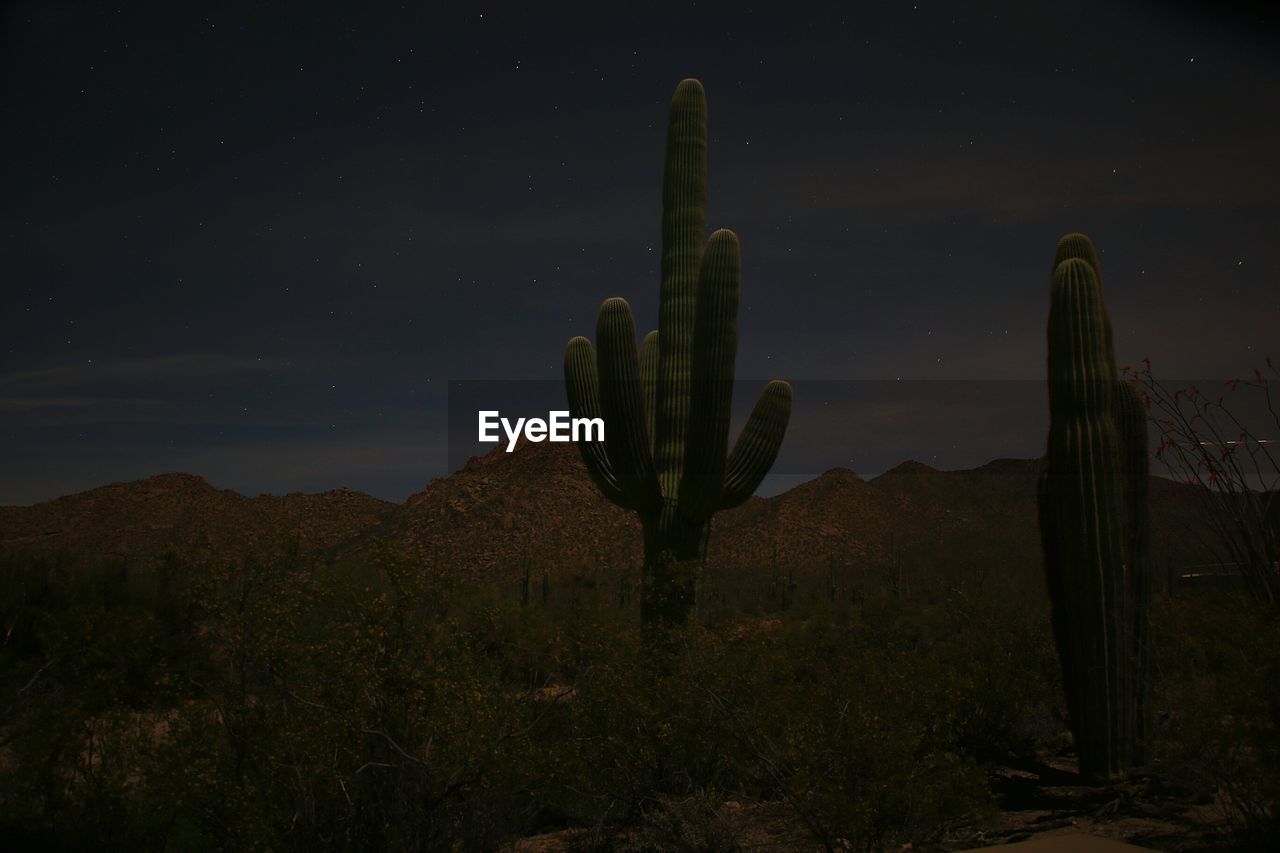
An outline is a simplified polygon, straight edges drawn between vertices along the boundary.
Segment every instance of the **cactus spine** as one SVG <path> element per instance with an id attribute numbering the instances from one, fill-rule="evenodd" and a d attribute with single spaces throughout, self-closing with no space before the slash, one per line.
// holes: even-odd
<path id="1" fill-rule="evenodd" d="M 1055 634 L 1072 728 L 1083 774 L 1106 777 L 1142 763 L 1147 729 L 1149 673 L 1147 627 L 1150 594 L 1148 554 L 1149 526 L 1147 511 L 1148 465 L 1145 406 L 1134 386 L 1118 379 L 1096 252 L 1086 236 L 1072 233 L 1060 241 L 1053 271 L 1048 332 L 1048 375 L 1050 427 L 1044 473 L 1040 485 L 1040 523 Z"/>
<path id="2" fill-rule="evenodd" d="M 614 297 L 603 302 L 597 320 L 596 350 L 585 336 L 570 340 L 565 355 L 566 390 L 574 417 L 604 417 L 606 441 L 579 444 L 583 459 L 596 486 L 614 503 L 639 513 L 644 532 L 645 574 L 641 615 L 646 623 L 675 625 L 686 621 L 694 606 L 697 579 L 705 556 L 710 520 L 715 512 L 741 504 L 753 493 L 775 460 L 790 416 L 792 393 L 788 383 L 774 380 L 764 388 L 732 452 L 726 455 L 737 339 L 737 315 L 740 286 L 740 252 L 736 234 L 724 228 L 705 238 L 705 208 L 707 193 L 707 108 L 702 85 L 688 78 L 677 86 L 670 108 L 664 175 L 659 329 L 648 334 L 637 352 L 635 322 L 627 300 Z"/>

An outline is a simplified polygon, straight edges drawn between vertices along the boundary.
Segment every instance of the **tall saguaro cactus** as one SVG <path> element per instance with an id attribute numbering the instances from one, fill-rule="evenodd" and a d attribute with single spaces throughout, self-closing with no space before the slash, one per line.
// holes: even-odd
<path id="1" fill-rule="evenodd" d="M 1095 249 L 1084 234 L 1064 236 L 1055 257 L 1048 328 L 1048 382 L 1051 419 L 1044 473 L 1040 485 L 1040 521 L 1055 634 L 1072 728 L 1083 774 L 1106 777 L 1142 763 L 1147 730 L 1149 669 L 1147 626 L 1150 597 L 1147 434 L 1145 406 L 1133 384 L 1119 381 Z"/>
<path id="2" fill-rule="evenodd" d="M 735 234 L 725 228 L 705 237 L 705 208 L 707 193 L 707 111 L 704 91 L 698 80 L 686 79 L 679 84 L 671 102 L 664 174 L 659 329 L 648 334 L 638 352 L 635 321 L 627 300 L 616 297 L 604 301 L 597 319 L 597 351 L 586 337 L 573 337 L 565 353 L 565 379 L 570 408 L 575 417 L 603 417 L 606 441 L 580 443 L 581 454 L 595 484 L 612 502 L 638 513 L 644 530 L 645 576 L 642 616 L 648 624 L 681 624 L 693 610 L 698 573 L 705 558 L 709 525 L 714 512 L 741 504 L 753 493 L 776 458 L 790 416 L 792 396 L 790 384 L 776 380 L 766 384 L 733 450 L 726 455 L 736 352 L 740 272 L 739 244 Z"/>

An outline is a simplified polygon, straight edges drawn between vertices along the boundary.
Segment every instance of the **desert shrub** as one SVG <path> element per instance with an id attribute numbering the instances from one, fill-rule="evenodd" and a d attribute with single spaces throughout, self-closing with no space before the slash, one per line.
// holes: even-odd
<path id="1" fill-rule="evenodd" d="M 35 848 L 69 847 L 107 831 L 133 848 L 487 850 L 520 835 L 566 828 L 582 849 L 730 850 L 741 844 L 742 809 L 780 809 L 809 838 L 868 850 L 930 840 L 984 809 L 990 801 L 980 762 L 1042 738 L 1056 689 L 1046 625 L 1033 608 L 953 597 L 926 606 L 868 588 L 855 599 L 814 595 L 785 610 L 753 615 L 722 601 L 715 613 L 655 646 L 640 631 L 637 609 L 606 584 L 577 584 L 552 576 L 553 595 L 524 604 L 512 585 L 454 587 L 412 565 L 380 554 L 342 570 L 302 566 L 287 554 L 248 563 L 169 566 L 159 575 L 102 567 L 95 574 L 24 565 L 0 605 L 13 631 L 0 678 L 14 702 L 1 709 L 0 818 L 11 837 Z"/>
<path id="2" fill-rule="evenodd" d="M 608 600 L 580 594 L 520 613 L 519 631 L 505 633 L 501 648 L 511 673 L 540 672 L 559 713 L 548 716 L 538 737 L 544 746 L 540 799 L 566 825 L 592 827 L 580 840 L 606 850 L 663 827 L 702 827 L 708 837 L 723 829 L 723 814 L 703 808 L 683 817 L 672 805 L 715 801 L 785 802 L 813 835 L 870 849 L 896 842 L 936 838 L 945 827 L 967 818 L 990 802 L 978 755 L 1001 749 L 1041 725 L 1055 689 L 1043 672 L 1054 660 L 1046 637 L 1023 607 L 1021 621 L 990 613 L 989 624 L 942 606 L 926 613 L 889 595 L 860 608 L 810 603 L 788 615 L 760 618 L 719 609 L 711 627 L 690 626 L 671 641 L 674 652 L 659 658 L 645 643 L 633 613 L 611 606 Z M 995 660 L 1006 673 L 986 673 L 979 655 L 994 644 L 1006 652 Z M 967 637 L 965 630 L 988 632 L 980 641 Z"/>
<path id="3" fill-rule="evenodd" d="M 1280 639 L 1280 622 L 1269 608 L 1232 594 L 1194 599 L 1173 599 L 1157 609 L 1153 633 L 1157 641 L 1157 757 L 1190 790 L 1209 792 L 1221 803 L 1240 835 L 1250 844 L 1280 838 Z"/>
<path id="4" fill-rule="evenodd" d="M 996 760 L 1012 756 L 1029 756 L 1045 748 L 1066 747 L 1069 736 L 1061 695 L 1061 676 L 1045 601 L 1025 602 L 953 596 L 935 610 L 934 635 L 931 644 L 941 669 L 945 671 L 954 709 L 948 718 L 955 741 L 964 753 L 981 760 Z"/>
<path id="5" fill-rule="evenodd" d="M 486 849 L 506 835 L 521 831 L 529 781 L 520 774 L 532 764 L 523 753 L 540 710 L 524 695 L 507 690 L 486 657 L 484 637 L 443 605 L 447 594 L 415 568 L 388 559 L 347 575 L 258 566 L 237 567 L 212 578 L 199 599 L 220 677 L 204 686 L 205 701 L 190 704 L 181 722 L 187 736 L 174 739 L 174 764 L 186 764 L 184 800 L 190 803 L 191 829 L 207 838 L 233 838 L 236 848 L 269 842 L 266 846 L 294 849 L 321 846 L 331 849 L 437 849 L 460 843 L 469 849 Z M 467 611 L 481 625 L 481 614 Z"/>
<path id="6" fill-rule="evenodd" d="M 102 832 L 111 832 L 124 843 L 141 842 L 153 829 L 154 812 L 127 795 L 153 756 L 155 728 L 181 692 L 177 685 L 200 665 L 189 641 L 190 625 L 172 599 L 172 584 L 158 585 L 156 575 L 138 572 L 121 560 L 90 568 L 61 559 L 8 560 L 0 569 L 0 611 L 4 617 L 4 641 L 0 650 L 0 835 L 18 846 L 78 849 Z"/>
<path id="7" fill-rule="evenodd" d="M 520 637 L 507 645 L 531 661 L 514 671 L 537 671 L 545 674 L 536 692 L 538 703 L 549 707 L 536 734 L 539 750 L 540 800 L 547 815 L 567 824 L 592 826 L 605 824 L 638 825 L 669 803 L 698 791 L 723 792 L 740 783 L 742 762 L 711 717 L 704 690 L 718 679 L 715 637 L 701 629 L 691 628 L 674 641 L 679 650 L 658 660 L 641 633 L 635 613 L 615 610 L 591 592 L 532 614 L 523 614 Z"/>
<path id="8" fill-rule="evenodd" d="M 743 677 L 719 703 L 733 731 L 747 746 L 767 785 L 762 794 L 787 800 L 818 839 L 866 850 L 937 837 L 946 827 L 973 814 L 988 803 L 983 775 L 973 757 L 963 753 L 956 737 L 954 692 L 951 679 L 925 647 L 905 648 L 921 626 L 896 622 L 896 630 L 871 632 L 857 623 L 841 625 L 816 620 L 782 627 L 776 636 L 760 632 L 747 640 L 753 665 L 739 670 Z"/>

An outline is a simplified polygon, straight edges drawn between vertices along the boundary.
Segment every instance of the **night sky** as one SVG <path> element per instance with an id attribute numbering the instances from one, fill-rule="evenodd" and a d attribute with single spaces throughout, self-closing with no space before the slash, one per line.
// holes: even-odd
<path id="1" fill-rule="evenodd" d="M 593 331 L 597 305 L 612 294 L 629 298 L 644 332 L 656 323 L 661 174 L 667 103 L 680 78 L 698 76 L 709 94 L 710 227 L 734 227 L 744 244 L 739 378 L 797 380 L 796 442 L 817 453 L 790 473 L 843 463 L 869 475 L 883 466 L 800 392 L 812 380 L 1042 380 L 1050 262 L 1058 235 L 1082 229 L 1099 245 L 1120 362 L 1150 357 L 1161 375 L 1229 379 L 1280 353 L 1280 38 L 1263 5 L 961 3 L 705 5 L 627 12 L 608 4 L 397 4 L 251 3 L 39 2 L 5 4 L 0 34 L 0 283 L 0 503 L 28 503 L 110 482 L 181 469 L 249 494 L 352 487 L 398 501 L 446 471 L 446 389 L 450 379 L 559 380 L 565 341 Z M 965 430 L 963 392 L 932 419 Z M 878 421 L 892 433 L 905 407 L 888 404 Z M 1008 452 L 1034 455 L 1043 431 Z"/>

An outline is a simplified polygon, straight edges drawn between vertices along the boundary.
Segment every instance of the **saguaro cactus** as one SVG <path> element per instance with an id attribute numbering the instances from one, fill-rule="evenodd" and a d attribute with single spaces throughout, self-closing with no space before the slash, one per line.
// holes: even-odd
<path id="1" fill-rule="evenodd" d="M 790 416 L 792 393 L 789 383 L 775 380 L 766 385 L 731 453 L 726 455 L 736 352 L 740 272 L 739 244 L 734 232 L 722 229 L 705 238 L 705 208 L 707 193 L 707 108 L 702 85 L 690 78 L 679 83 L 671 102 L 664 174 L 659 329 L 647 335 L 638 353 L 635 320 L 625 298 L 606 299 L 597 317 L 597 352 L 586 337 L 574 337 L 565 351 L 565 376 L 570 409 L 575 417 L 603 417 L 606 441 L 580 443 L 581 454 L 595 484 L 614 503 L 638 513 L 644 530 L 645 577 L 641 615 L 647 623 L 679 624 L 686 620 L 694 605 L 697 578 L 705 557 L 710 520 L 715 512 L 741 504 L 752 494 L 775 460 Z"/>
<path id="2" fill-rule="evenodd" d="M 1109 776 L 1143 762 L 1148 710 L 1149 521 L 1147 512 L 1148 460 L 1145 408 L 1136 388 L 1118 378 L 1096 254 L 1087 237 L 1074 233 L 1060 241 L 1053 271 L 1048 334 L 1048 382 L 1051 420 L 1045 466 L 1040 485 L 1040 522 L 1055 633 L 1072 727 L 1082 774 Z"/>

